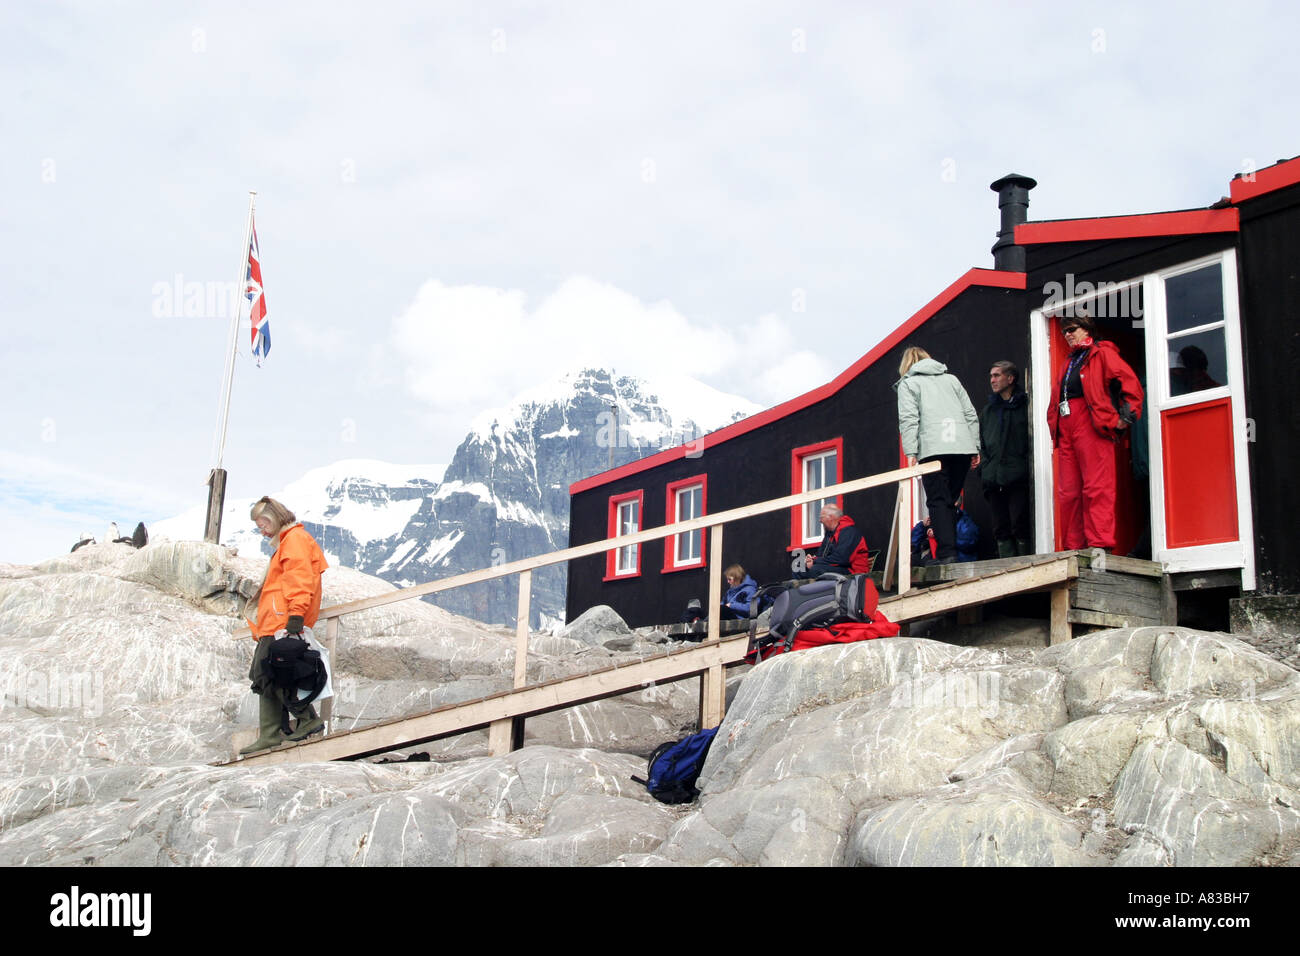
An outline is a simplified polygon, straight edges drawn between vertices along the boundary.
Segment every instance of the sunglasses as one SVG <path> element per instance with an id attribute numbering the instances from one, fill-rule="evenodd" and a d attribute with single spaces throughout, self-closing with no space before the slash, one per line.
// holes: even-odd
<path id="1" fill-rule="evenodd" d="M 1062 334 L 1069 334 L 1073 332 L 1078 331 L 1080 327 L 1076 325 L 1071 325 L 1062 329 Z"/>

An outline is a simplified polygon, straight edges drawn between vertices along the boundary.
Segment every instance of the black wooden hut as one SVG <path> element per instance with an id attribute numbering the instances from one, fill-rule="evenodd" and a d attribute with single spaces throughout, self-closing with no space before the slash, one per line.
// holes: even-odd
<path id="1" fill-rule="evenodd" d="M 994 182 L 1003 214 L 993 269 L 970 269 L 832 382 L 690 443 L 574 483 L 570 489 L 570 543 L 577 545 L 884 471 L 901 464 L 894 385 L 903 348 L 920 344 L 962 381 L 978 409 L 986 401 L 989 366 L 1001 358 L 1018 363 L 1032 401 L 1035 538 L 1040 553 L 1059 548 L 1054 489 L 1054 456 L 1045 428 L 1048 396 L 1064 362 L 1058 317 L 1085 306 L 1144 381 L 1148 399 L 1137 442 L 1120 444 L 1119 553 L 1145 548 L 1172 573 L 1207 573 L 1239 595 L 1300 594 L 1300 550 L 1288 496 L 1293 450 L 1300 446 L 1300 422 L 1294 390 L 1300 359 L 1300 157 L 1233 178 L 1228 196 L 1208 208 L 1117 217 L 1027 223 L 1025 213 L 1033 180 L 1013 175 Z M 609 604 L 633 625 L 672 622 L 692 597 L 706 598 L 708 545 L 698 533 L 570 562 L 566 612 L 570 620 L 592 605 Z M 759 581 L 788 578 L 793 554 L 821 539 L 813 505 L 783 514 L 754 517 L 727 527 L 724 561 L 741 563 Z M 839 502 L 862 528 L 871 549 L 885 547 L 894 495 L 874 489 Z M 991 526 L 976 474 L 967 481 L 966 508 L 982 528 Z M 992 556 L 991 534 L 983 536 L 982 556 Z"/>

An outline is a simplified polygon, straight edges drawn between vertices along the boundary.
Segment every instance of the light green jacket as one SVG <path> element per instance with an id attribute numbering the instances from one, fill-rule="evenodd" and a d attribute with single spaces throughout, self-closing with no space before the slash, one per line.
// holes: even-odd
<path id="1" fill-rule="evenodd" d="M 905 376 L 894 384 L 898 401 L 899 426 L 904 455 L 913 455 L 922 460 L 941 455 L 975 455 L 980 453 L 980 433 L 978 416 L 962 386 L 956 378 L 948 373 L 945 365 L 933 359 L 924 359 L 915 363 Z"/>

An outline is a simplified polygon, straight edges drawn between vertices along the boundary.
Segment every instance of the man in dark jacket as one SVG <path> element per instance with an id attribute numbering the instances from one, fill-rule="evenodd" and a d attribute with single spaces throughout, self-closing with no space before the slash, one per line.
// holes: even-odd
<path id="1" fill-rule="evenodd" d="M 983 452 L 981 475 L 985 495 L 993 515 L 999 557 L 1033 554 L 1033 547 L 1029 522 L 1029 498 L 1030 452 L 1028 430 L 1029 405 L 1026 393 L 1018 386 L 1019 371 L 1011 361 L 994 362 L 990 372 L 991 396 L 981 415 L 981 445 Z"/>
<path id="2" fill-rule="evenodd" d="M 816 555 L 811 554 L 805 555 L 805 570 L 795 575 L 799 578 L 815 578 L 824 573 L 854 574 L 869 572 L 870 560 L 866 543 L 851 517 L 845 515 L 839 507 L 833 504 L 826 504 L 820 511 L 819 519 L 824 529 L 824 536 Z"/>

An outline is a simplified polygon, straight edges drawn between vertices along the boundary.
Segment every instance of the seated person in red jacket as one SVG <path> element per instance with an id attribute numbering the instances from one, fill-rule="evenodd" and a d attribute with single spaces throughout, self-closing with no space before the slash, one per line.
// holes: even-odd
<path id="1" fill-rule="evenodd" d="M 816 554 L 805 555 L 805 571 L 796 574 L 796 578 L 815 578 L 825 573 L 853 574 L 869 572 L 870 560 L 866 543 L 851 517 L 845 515 L 839 507 L 833 504 L 826 504 L 820 511 L 819 520 L 825 530 L 822 542 Z"/>

